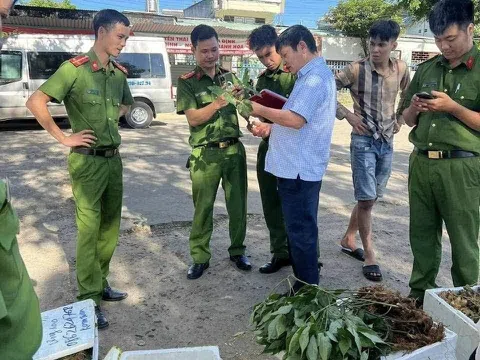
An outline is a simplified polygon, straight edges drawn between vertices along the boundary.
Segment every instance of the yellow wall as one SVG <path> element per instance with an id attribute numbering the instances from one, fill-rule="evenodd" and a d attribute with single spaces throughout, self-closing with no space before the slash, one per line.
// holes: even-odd
<path id="1" fill-rule="evenodd" d="M 272 23 L 274 18 L 276 15 L 284 12 L 285 0 L 271 1 L 239 0 L 220 0 L 220 9 L 215 12 L 217 18 L 223 19 L 226 16 L 238 16 L 254 18 L 265 18 L 267 23 Z"/>
<path id="2" fill-rule="evenodd" d="M 220 19 L 224 19 L 224 16 L 236 16 L 254 18 L 263 18 L 267 19 L 265 21 L 267 24 L 272 23 L 276 14 L 267 12 L 252 11 L 244 10 L 235 10 L 231 9 L 233 10 L 219 10 L 215 12 L 215 17 Z"/>

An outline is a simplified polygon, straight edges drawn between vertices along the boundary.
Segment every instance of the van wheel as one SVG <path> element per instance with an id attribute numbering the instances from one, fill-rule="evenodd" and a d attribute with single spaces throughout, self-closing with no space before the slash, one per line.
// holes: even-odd
<path id="1" fill-rule="evenodd" d="M 138 129 L 145 128 L 149 127 L 149 126 L 153 120 L 153 112 L 149 105 L 141 101 L 135 101 L 132 105 L 130 110 L 126 117 L 126 121 L 128 125 L 132 128 Z"/>

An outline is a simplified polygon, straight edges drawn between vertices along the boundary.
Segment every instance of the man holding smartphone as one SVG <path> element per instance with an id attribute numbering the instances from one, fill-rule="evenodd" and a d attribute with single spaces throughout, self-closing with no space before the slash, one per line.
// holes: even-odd
<path id="1" fill-rule="evenodd" d="M 406 100 L 401 107 L 406 123 L 413 128 L 410 134 L 410 140 L 415 147 L 409 161 L 410 240 L 414 261 L 409 285 L 411 289 L 410 296 L 416 298 L 419 304 L 423 302 L 425 290 L 437 287 L 436 280 L 442 255 L 442 225 L 444 221 L 450 239 L 452 252 L 452 279 L 455 286 L 477 284 L 479 272 L 479 254 L 480 158 L 480 58 L 479 51 L 473 41 L 474 31 L 474 8 L 471 0 L 441 0 L 434 7 L 429 16 L 430 27 L 435 36 L 436 43 L 442 53 L 420 65 L 408 90 Z M 432 94 L 435 99 L 425 99 L 421 92 Z"/>

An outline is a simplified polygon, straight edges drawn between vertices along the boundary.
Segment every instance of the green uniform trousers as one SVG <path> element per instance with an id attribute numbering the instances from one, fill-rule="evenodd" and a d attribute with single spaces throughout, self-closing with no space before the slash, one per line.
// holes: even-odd
<path id="1" fill-rule="evenodd" d="M 77 244 L 76 273 L 79 293 L 78 300 L 93 299 L 98 305 L 101 299 L 103 289 L 107 284 L 107 277 L 109 273 L 109 265 L 118 241 L 121 218 L 123 187 L 122 173 L 123 169 L 121 159 L 119 155 L 109 158 L 72 153 L 68 157 L 68 164 L 76 206 Z"/>
<path id="2" fill-rule="evenodd" d="M 410 241 L 414 258 L 414 262 L 410 281 L 411 295 L 423 299 L 425 290 L 438 287 L 435 282 L 441 261 L 442 249 L 441 241 L 442 235 L 442 220 L 444 221 L 450 239 L 452 255 L 452 264 L 451 273 L 454 286 L 460 286 L 476 284 L 479 276 L 479 248 L 478 239 L 479 233 L 480 157 L 448 159 L 429 159 L 425 156 L 415 152 L 410 155 L 409 176 L 410 226 Z"/>
<path id="3" fill-rule="evenodd" d="M 192 182 L 192 193 L 195 210 L 190 237 L 190 250 L 194 263 L 207 263 L 211 256 L 209 244 L 213 228 L 213 214 L 214 204 L 220 180 L 225 194 L 226 207 L 229 217 L 229 232 L 231 244 L 228 250 L 231 256 L 243 255 L 245 251 L 244 243 L 246 232 L 247 177 L 246 170 L 246 156 L 243 144 L 239 142 L 224 149 L 201 147 L 194 148 L 189 159 L 190 175 Z"/>
<path id="4" fill-rule="evenodd" d="M 34 291 L 32 282 L 20 254 L 16 236 L 19 226 L 18 219 L 14 210 L 10 203 L 6 203 L 3 207 L 4 199 L 2 192 L 5 188 L 4 183 L 0 182 L 0 202 L 0 359 L 11 360 L 30 360 L 41 344 L 42 336 L 42 324 L 38 298 Z"/>
<path id="5" fill-rule="evenodd" d="M 268 140 L 262 140 L 259 145 L 257 156 L 257 177 L 259 185 L 262 204 L 265 221 L 270 234 L 270 251 L 274 257 L 281 259 L 289 259 L 289 254 L 287 242 L 287 236 L 280 199 L 277 189 L 277 177 L 268 172 L 265 171 L 265 160 L 268 149 Z"/>

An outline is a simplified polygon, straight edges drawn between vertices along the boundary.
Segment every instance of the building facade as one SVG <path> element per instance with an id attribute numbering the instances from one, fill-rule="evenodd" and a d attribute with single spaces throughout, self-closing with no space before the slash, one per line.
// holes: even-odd
<path id="1" fill-rule="evenodd" d="M 185 17 L 194 18 L 214 18 L 229 22 L 252 24 L 273 24 L 276 15 L 284 13 L 285 5 L 285 0 L 203 0 L 183 10 Z"/>

